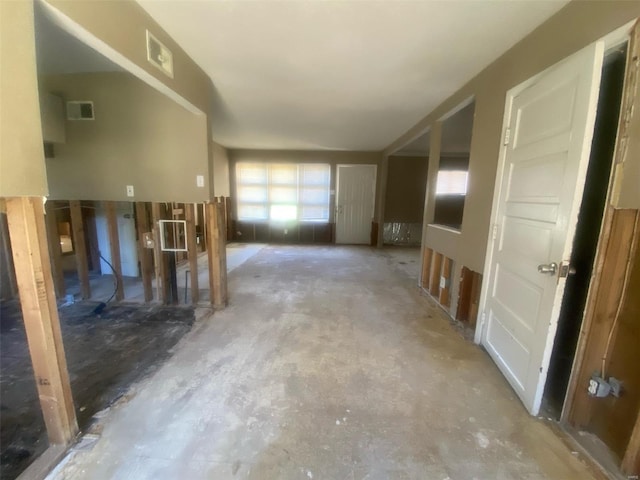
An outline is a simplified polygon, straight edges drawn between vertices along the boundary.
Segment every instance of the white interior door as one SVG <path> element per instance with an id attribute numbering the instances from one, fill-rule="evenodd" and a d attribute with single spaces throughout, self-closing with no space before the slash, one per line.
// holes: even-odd
<path id="1" fill-rule="evenodd" d="M 374 212 L 375 198 L 376 165 L 337 165 L 336 226 L 336 242 L 340 244 L 370 244 L 371 238 L 371 229 Z"/>
<path id="2" fill-rule="evenodd" d="M 532 415 L 536 415 L 539 410 L 558 320 L 575 229 L 584 186 L 595 119 L 604 48 L 603 43 L 598 42 L 508 92 L 505 116 L 505 138 L 497 180 L 493 211 L 494 224 L 485 273 L 487 280 L 483 297 L 483 321 L 480 327 L 481 341 Z"/>

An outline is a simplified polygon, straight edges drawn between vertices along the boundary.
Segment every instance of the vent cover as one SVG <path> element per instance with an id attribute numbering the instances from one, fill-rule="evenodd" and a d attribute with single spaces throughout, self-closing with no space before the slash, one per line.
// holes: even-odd
<path id="1" fill-rule="evenodd" d="M 173 59 L 171 51 L 147 30 L 146 32 L 147 48 L 147 57 L 148 61 L 159 69 L 164 73 L 171 78 L 173 78 Z"/>
<path id="2" fill-rule="evenodd" d="M 67 119 L 72 121 L 81 120 L 94 120 L 94 106 L 92 101 L 68 101 L 66 104 L 67 115 Z"/>

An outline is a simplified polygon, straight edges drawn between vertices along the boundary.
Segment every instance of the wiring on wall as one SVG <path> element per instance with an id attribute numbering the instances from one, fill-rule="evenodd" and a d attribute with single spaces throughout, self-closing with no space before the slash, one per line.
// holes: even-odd
<path id="1" fill-rule="evenodd" d="M 606 364 L 610 351 L 611 345 L 621 314 L 629 283 L 629 279 L 632 271 L 633 254 L 637 243 L 632 240 L 629 247 L 628 256 L 623 279 L 623 284 L 615 315 L 607 340 L 604 352 L 602 357 L 601 372 L 602 372 L 601 377 L 606 379 Z M 640 215 L 636 215 L 631 239 L 635 239 L 638 232 L 638 223 Z"/>

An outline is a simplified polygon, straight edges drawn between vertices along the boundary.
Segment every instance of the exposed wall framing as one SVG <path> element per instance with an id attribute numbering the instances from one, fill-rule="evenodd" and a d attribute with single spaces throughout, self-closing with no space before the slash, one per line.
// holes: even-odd
<path id="1" fill-rule="evenodd" d="M 6 199 L 8 221 L 23 317 L 40 401 L 50 443 L 55 444 L 68 444 L 78 431 L 62 339 L 53 283 L 47 242 L 42 197 L 21 197 Z"/>

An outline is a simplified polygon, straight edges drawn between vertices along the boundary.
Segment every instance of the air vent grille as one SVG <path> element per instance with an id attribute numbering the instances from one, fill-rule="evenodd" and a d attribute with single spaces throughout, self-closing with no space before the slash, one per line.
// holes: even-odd
<path id="1" fill-rule="evenodd" d="M 146 31 L 147 37 L 146 36 L 147 44 L 147 57 L 148 61 L 159 69 L 169 77 L 173 78 L 173 59 L 171 51 L 148 31 Z"/>
<path id="2" fill-rule="evenodd" d="M 66 103 L 67 119 L 72 121 L 83 120 L 95 120 L 94 111 L 94 106 L 92 101 L 69 101 Z"/>

